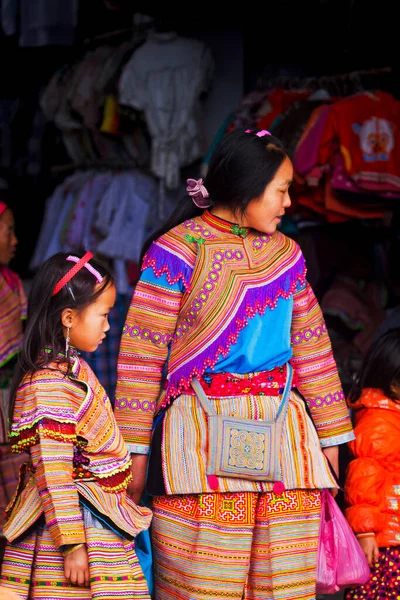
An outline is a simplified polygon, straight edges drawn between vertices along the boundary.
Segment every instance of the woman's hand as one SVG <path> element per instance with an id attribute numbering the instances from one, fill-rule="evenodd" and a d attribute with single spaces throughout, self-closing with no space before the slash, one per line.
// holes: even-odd
<path id="1" fill-rule="evenodd" d="M 145 488 L 147 468 L 148 459 L 148 455 L 140 454 L 131 454 L 132 464 L 131 468 L 132 478 L 128 485 L 127 492 L 128 494 L 135 504 L 139 504 Z"/>
<path id="2" fill-rule="evenodd" d="M 369 566 L 371 567 L 378 561 L 379 555 L 379 549 L 376 541 L 375 536 L 366 537 L 360 538 L 358 540 L 363 551 L 367 559 Z"/>
<path id="3" fill-rule="evenodd" d="M 323 452 L 330 464 L 337 478 L 339 477 L 339 450 L 338 446 L 331 446 L 323 448 Z M 333 497 L 336 497 L 338 493 L 338 488 L 331 488 L 330 491 Z"/>
<path id="4" fill-rule="evenodd" d="M 85 543 L 83 545 L 64 556 L 64 573 L 66 578 L 71 584 L 83 587 L 90 587 L 89 572 L 89 566 L 87 550 Z"/>

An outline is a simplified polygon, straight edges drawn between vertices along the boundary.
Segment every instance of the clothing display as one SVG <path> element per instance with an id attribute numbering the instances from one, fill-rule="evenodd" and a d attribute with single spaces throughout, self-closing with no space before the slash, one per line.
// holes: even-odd
<path id="1" fill-rule="evenodd" d="M 0 21 L 5 35 L 17 35 L 20 47 L 35 47 L 53 45 L 71 45 L 74 39 L 78 15 L 78 0 L 37 0 L 33 3 L 29 0 L 1 0 L 1 17 Z"/>
<path id="2" fill-rule="evenodd" d="M 68 251 L 82 244 L 113 262 L 117 279 L 116 285 L 119 292 L 123 294 L 130 290 L 127 272 L 128 263 L 139 261 L 141 247 L 146 237 L 157 225 L 154 215 L 158 200 L 158 187 L 152 177 L 144 174 L 139 170 L 124 171 L 96 170 L 78 170 L 61 183 L 47 200 L 42 226 L 30 264 L 32 270 L 37 269 L 43 261 L 55 253 L 61 251 Z"/>
<path id="3" fill-rule="evenodd" d="M 400 174 L 397 137 L 400 123 L 400 101 L 389 92 L 373 89 L 354 92 L 348 85 L 347 94 L 336 85 L 334 95 L 321 88 L 316 90 L 306 85 L 313 83 L 311 78 L 305 79 L 287 90 L 267 83 L 246 95 L 224 127 L 226 133 L 236 128 L 267 129 L 281 140 L 293 159 L 295 171 L 291 194 L 293 206 L 290 212 L 306 216 L 312 213 L 317 219 L 334 224 L 357 218 L 381 220 L 394 209 L 400 197 Z M 350 84 L 357 74 L 348 73 Z M 346 75 L 341 75 L 341 81 L 346 81 Z M 321 87 L 325 80 L 321 76 Z"/>
<path id="4" fill-rule="evenodd" d="M 179 174 L 180 167 L 190 164 L 203 157 L 205 152 L 200 135 L 199 123 L 200 113 L 199 99 L 201 95 L 210 89 L 214 67 L 212 57 L 209 49 L 203 42 L 178 36 L 175 32 L 152 33 L 148 39 L 133 55 L 124 68 L 119 83 L 119 103 L 144 111 L 149 130 L 152 137 L 151 162 L 151 171 L 164 182 L 167 188 L 174 189 L 178 187 L 180 179 Z"/>
<path id="5" fill-rule="evenodd" d="M 64 545 L 87 543 L 92 595 L 102 594 L 118 585 L 120 597 L 149 599 L 146 583 L 134 551 L 134 538 L 149 527 L 152 513 L 148 508 L 136 506 L 125 493 L 130 477 L 130 455 L 114 420 L 111 404 L 103 388 L 88 365 L 72 350 L 72 368 L 70 372 L 63 357 L 31 375 L 27 374 L 18 389 L 10 438 L 15 451 L 28 451 L 30 456 L 25 478 L 8 508 L 4 534 L 8 540 L 1 575 L 2 584 L 20 593 L 28 589 L 33 567 L 35 573 L 33 586 L 39 588 L 58 582 L 53 598 L 68 598 L 75 588 L 65 579 L 62 567 Z M 104 546 L 113 550 L 113 561 L 102 559 L 99 554 Z M 91 597 L 86 590 L 76 590 L 80 598 Z M 17 576 L 24 578 L 24 584 Z"/>

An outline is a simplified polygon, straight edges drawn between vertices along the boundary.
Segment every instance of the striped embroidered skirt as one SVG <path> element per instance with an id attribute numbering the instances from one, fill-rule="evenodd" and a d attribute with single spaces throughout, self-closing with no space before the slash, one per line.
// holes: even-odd
<path id="1" fill-rule="evenodd" d="M 245 492 L 155 497 L 153 504 L 152 536 L 155 565 L 155 600 L 254 600 L 315 600 L 316 562 L 321 505 L 320 491 L 314 490 L 290 490 L 277 497 L 272 492 L 260 493 Z"/>
<path id="2" fill-rule="evenodd" d="M 207 476 L 207 420 L 199 402 L 193 394 L 184 393 L 176 399 L 155 427 L 150 461 L 148 483 L 153 483 L 153 511 L 152 532 L 155 572 L 155 600 L 268 600 L 315 600 L 316 562 L 321 506 L 320 489 L 337 487 L 322 450 L 315 427 L 307 413 L 304 400 L 292 389 L 283 432 L 281 451 L 282 479 L 287 490 L 280 496 L 273 493 L 273 482 L 217 477 L 218 489 L 213 489 Z M 275 420 L 281 401 L 279 395 L 240 393 L 236 395 L 234 389 L 229 396 L 207 395 L 216 413 L 252 419 Z M 163 485 L 162 491 L 157 485 L 158 480 Z M 239 380 L 245 376 L 235 375 Z"/>
<path id="3" fill-rule="evenodd" d="M 155 430 L 152 445 L 152 455 L 160 456 L 157 478 L 163 479 L 165 493 L 169 495 L 211 492 L 235 492 L 239 491 L 258 492 L 272 491 L 274 482 L 260 482 L 237 478 L 219 477 L 217 490 L 210 487 L 206 472 L 208 444 L 208 433 L 206 416 L 196 396 L 182 393 L 174 402 L 165 414 L 164 423 L 160 423 L 162 431 Z M 298 393 L 292 391 L 282 434 L 281 451 L 282 478 L 286 489 L 320 489 L 337 487 L 324 454 L 314 425 L 307 413 L 305 403 Z M 232 415 L 249 419 L 275 420 L 281 401 L 281 396 L 247 395 L 208 398 L 217 414 Z M 149 468 L 151 479 L 153 461 L 151 456 Z M 164 492 L 155 493 L 148 489 L 152 495 L 160 495 Z M 156 448 L 157 442 L 162 448 Z"/>
<path id="4" fill-rule="evenodd" d="M 129 600 L 150 600 L 147 584 L 135 552 L 135 542 L 125 540 L 111 530 L 105 527 L 85 509 L 83 509 L 90 574 L 90 589 L 72 585 L 64 577 L 64 559 L 62 553 L 55 548 L 47 527 L 41 527 L 18 543 L 7 544 L 1 571 L 0 584 L 14 591 L 24 600 L 82 600 L 97 599 L 109 600 L 113 598 Z"/>

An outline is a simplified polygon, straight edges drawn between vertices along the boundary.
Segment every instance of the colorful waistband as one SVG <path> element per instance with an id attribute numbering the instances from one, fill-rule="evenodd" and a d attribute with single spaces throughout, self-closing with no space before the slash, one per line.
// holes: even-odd
<path id="1" fill-rule="evenodd" d="M 246 374 L 222 373 L 204 373 L 199 380 L 207 396 L 219 397 L 241 395 L 258 395 L 277 396 L 282 394 L 286 381 L 286 365 L 267 371 Z M 293 373 L 292 389 L 297 387 L 297 381 L 296 374 Z M 191 387 L 184 392 L 190 394 L 194 394 L 194 390 Z"/>

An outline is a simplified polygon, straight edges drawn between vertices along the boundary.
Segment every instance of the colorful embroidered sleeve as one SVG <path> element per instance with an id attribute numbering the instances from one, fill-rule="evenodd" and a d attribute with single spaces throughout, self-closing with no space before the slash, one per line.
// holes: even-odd
<path id="1" fill-rule="evenodd" d="M 298 377 L 298 387 L 307 402 L 322 445 L 326 447 L 344 443 L 355 438 L 354 434 L 332 351 L 330 340 L 321 310 L 310 285 L 306 283 L 294 296 L 291 338 L 293 355 L 290 361 Z"/>
<path id="2" fill-rule="evenodd" d="M 21 309 L 20 316 L 21 320 L 25 320 L 27 315 L 27 299 L 25 291 L 21 280 L 19 278 L 18 285 L 18 293 L 20 301 Z"/>
<path id="3" fill-rule="evenodd" d="M 47 435 L 44 428 L 39 428 L 39 442 L 30 449 L 33 462 L 36 466 L 35 479 L 41 498 L 47 526 L 57 549 L 68 544 L 84 543 L 86 539 L 82 515 L 79 505 L 79 499 L 77 489 L 72 476 L 73 472 L 73 466 L 74 446 L 72 442 L 53 439 Z"/>
<path id="4" fill-rule="evenodd" d="M 84 393 L 69 380 L 55 371 L 44 371 L 42 375 L 37 377 L 36 381 L 23 383 L 18 391 L 14 414 L 18 416 L 13 423 L 10 438 L 15 452 L 29 449 L 32 459 L 35 480 L 42 502 L 46 522 L 54 543 L 57 548 L 63 545 L 85 542 L 85 534 L 82 516 L 79 506 L 78 492 L 73 477 L 73 468 L 74 446 L 76 442 L 76 420 L 73 402 L 79 403 Z"/>
<path id="5" fill-rule="evenodd" d="M 148 453 L 153 417 L 160 390 L 164 366 L 167 360 L 169 344 L 173 336 L 183 293 L 189 286 L 191 270 L 186 263 L 175 256 L 168 256 L 166 250 L 153 245 L 152 249 L 145 258 L 141 277 L 136 286 L 123 331 L 119 352 L 115 409 L 115 416 L 125 440 L 131 452 L 144 454 Z"/>

